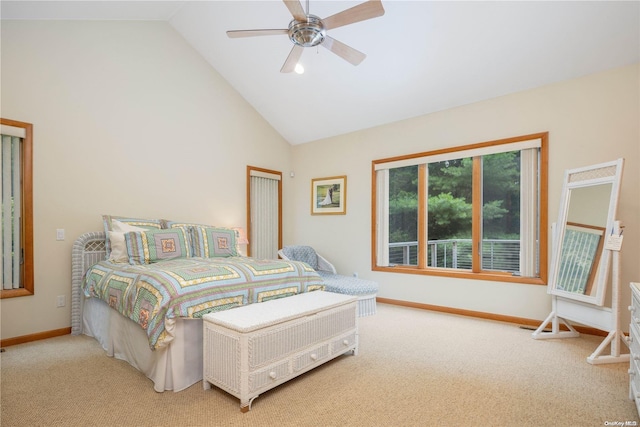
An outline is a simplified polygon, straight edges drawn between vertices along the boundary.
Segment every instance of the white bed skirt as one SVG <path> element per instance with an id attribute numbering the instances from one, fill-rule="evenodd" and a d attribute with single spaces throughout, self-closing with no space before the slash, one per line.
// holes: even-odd
<path id="1" fill-rule="evenodd" d="M 106 303 L 101 300 L 93 298 L 84 299 L 82 320 L 84 334 L 94 337 L 101 345 L 108 355 L 127 362 L 140 371 L 153 381 L 155 391 L 162 392 L 167 390 L 180 391 L 202 380 L 203 374 L 203 361 L 202 344 L 203 336 L 202 319 L 177 319 L 175 326 L 175 337 L 167 346 L 157 350 L 151 350 L 146 333 L 139 325 L 110 308 Z"/>

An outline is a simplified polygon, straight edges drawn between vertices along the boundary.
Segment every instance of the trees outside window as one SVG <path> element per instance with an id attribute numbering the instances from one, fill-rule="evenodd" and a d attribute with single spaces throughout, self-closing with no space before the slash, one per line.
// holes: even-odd
<path id="1" fill-rule="evenodd" d="M 374 161 L 374 224 L 378 224 L 374 237 L 374 269 L 393 269 L 397 271 L 425 274 L 462 274 L 467 276 L 488 279 L 542 282 L 541 267 L 546 260 L 546 234 L 540 231 L 546 229 L 546 133 L 388 159 Z"/>

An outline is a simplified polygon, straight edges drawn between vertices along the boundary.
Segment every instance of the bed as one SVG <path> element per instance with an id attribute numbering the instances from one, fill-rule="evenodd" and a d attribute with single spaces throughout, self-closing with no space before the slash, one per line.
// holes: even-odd
<path id="1" fill-rule="evenodd" d="M 325 288 L 320 276 L 310 267 L 304 263 L 281 260 L 261 260 L 239 256 L 234 252 L 235 242 L 223 254 L 216 253 L 215 230 L 207 246 L 207 236 L 201 233 L 199 241 L 192 229 L 163 222 L 158 229 L 171 228 L 181 238 L 169 248 L 174 256 L 164 259 L 147 246 L 140 244 L 140 235 L 160 241 L 172 232 L 147 229 L 140 231 L 124 232 L 130 262 L 114 262 L 113 257 L 117 251 L 113 245 L 110 226 L 103 232 L 89 232 L 82 235 L 75 241 L 72 251 L 72 334 L 83 334 L 96 338 L 108 355 L 127 362 L 151 379 L 156 391 L 181 391 L 202 379 L 202 315 L 209 313 Z M 197 241 L 202 249 L 198 254 Z M 156 284 L 168 279 L 168 283 Z"/>

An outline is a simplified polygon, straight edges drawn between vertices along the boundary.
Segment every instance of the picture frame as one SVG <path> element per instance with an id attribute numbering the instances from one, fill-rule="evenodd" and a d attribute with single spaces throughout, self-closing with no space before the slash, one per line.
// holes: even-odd
<path id="1" fill-rule="evenodd" d="M 311 179 L 311 215 L 346 215 L 346 210 L 347 190 L 346 186 L 347 180 L 347 176 L 336 176 L 332 177 Z"/>

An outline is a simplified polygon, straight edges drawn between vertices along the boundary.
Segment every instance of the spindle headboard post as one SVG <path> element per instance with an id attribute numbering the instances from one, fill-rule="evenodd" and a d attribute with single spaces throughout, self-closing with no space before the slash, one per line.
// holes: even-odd
<path id="1" fill-rule="evenodd" d="M 83 234 L 76 239 L 72 248 L 72 278 L 71 301 L 72 312 L 71 313 L 71 319 L 72 335 L 78 335 L 82 333 L 82 313 L 84 298 L 82 287 L 84 276 L 89 267 L 106 258 L 106 246 L 105 242 L 106 236 L 105 232 L 89 232 Z"/>

